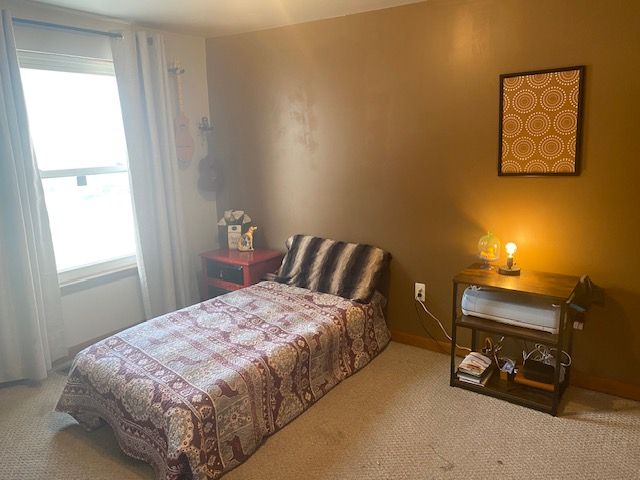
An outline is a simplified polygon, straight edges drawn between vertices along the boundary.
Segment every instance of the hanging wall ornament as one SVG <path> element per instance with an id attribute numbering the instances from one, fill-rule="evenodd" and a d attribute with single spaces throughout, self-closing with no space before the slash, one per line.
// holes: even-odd
<path id="1" fill-rule="evenodd" d="M 199 171 L 198 188 L 200 192 L 216 192 L 222 187 L 222 175 L 220 166 L 213 154 L 213 148 L 211 144 L 211 135 L 213 128 L 210 124 L 207 117 L 203 117 L 198 126 L 202 136 L 207 144 L 207 155 L 200 160 L 198 167 Z"/>
<path id="2" fill-rule="evenodd" d="M 220 189 L 222 182 L 222 177 L 219 166 L 212 153 L 209 153 L 207 156 L 200 160 L 198 168 L 199 170 L 198 189 L 203 192 L 215 192 Z"/>
<path id="3" fill-rule="evenodd" d="M 178 112 L 174 120 L 176 151 L 178 161 L 180 168 L 187 168 L 190 164 L 192 160 L 194 152 L 194 141 L 189 130 L 190 124 L 189 120 L 184 111 L 184 105 L 182 76 L 185 71 L 176 61 L 169 69 L 169 72 L 175 76 L 178 101 Z"/>

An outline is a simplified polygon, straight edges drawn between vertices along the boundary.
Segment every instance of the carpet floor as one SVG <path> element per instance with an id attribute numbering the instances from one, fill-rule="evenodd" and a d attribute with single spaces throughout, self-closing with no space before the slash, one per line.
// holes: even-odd
<path id="1" fill-rule="evenodd" d="M 246 462 L 225 476 L 223 480 L 316 479 L 483 479 L 496 478 L 519 479 L 640 479 L 640 403 L 571 387 L 565 394 L 560 416 L 556 417 L 448 386 L 448 356 L 392 342 L 385 351 L 366 368 L 336 387 L 307 412 L 272 437 Z M 52 411 L 64 384 L 64 375 L 54 373 L 40 385 L 17 385 L 0 388 L 0 478 L 8 480 L 153 479 L 153 472 L 148 466 L 121 453 L 108 426 L 87 434 L 70 416 Z"/>

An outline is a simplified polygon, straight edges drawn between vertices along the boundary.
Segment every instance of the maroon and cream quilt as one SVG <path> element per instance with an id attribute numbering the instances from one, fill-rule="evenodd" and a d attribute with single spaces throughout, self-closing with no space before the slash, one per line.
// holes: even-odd
<path id="1" fill-rule="evenodd" d="M 271 282 L 262 283 L 151 320 L 108 338 L 80 352 L 74 362 L 56 409 L 72 415 L 87 428 L 95 428 L 105 420 L 112 428 L 123 452 L 152 464 L 158 479 L 215 479 L 241 463 L 258 448 L 262 441 L 302 413 L 339 382 L 363 367 L 389 343 L 389 334 L 382 312 L 382 297 L 377 293 L 369 304 L 356 303 L 336 296 Z"/>

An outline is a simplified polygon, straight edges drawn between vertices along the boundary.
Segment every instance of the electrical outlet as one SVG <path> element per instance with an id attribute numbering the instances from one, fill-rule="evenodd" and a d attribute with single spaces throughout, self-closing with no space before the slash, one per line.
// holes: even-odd
<path id="1" fill-rule="evenodd" d="M 415 283 L 414 288 L 414 297 L 416 300 L 420 300 L 424 301 L 425 300 L 426 292 L 426 287 L 424 283 Z"/>

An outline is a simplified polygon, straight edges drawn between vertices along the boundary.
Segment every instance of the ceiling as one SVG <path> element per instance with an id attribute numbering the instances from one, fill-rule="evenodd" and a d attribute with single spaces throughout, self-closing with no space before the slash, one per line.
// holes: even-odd
<path id="1" fill-rule="evenodd" d="M 37 0 L 38 2 L 122 19 L 157 28 L 209 37 L 228 35 L 299 23 L 403 5 L 418 2 L 423 0 Z"/>

